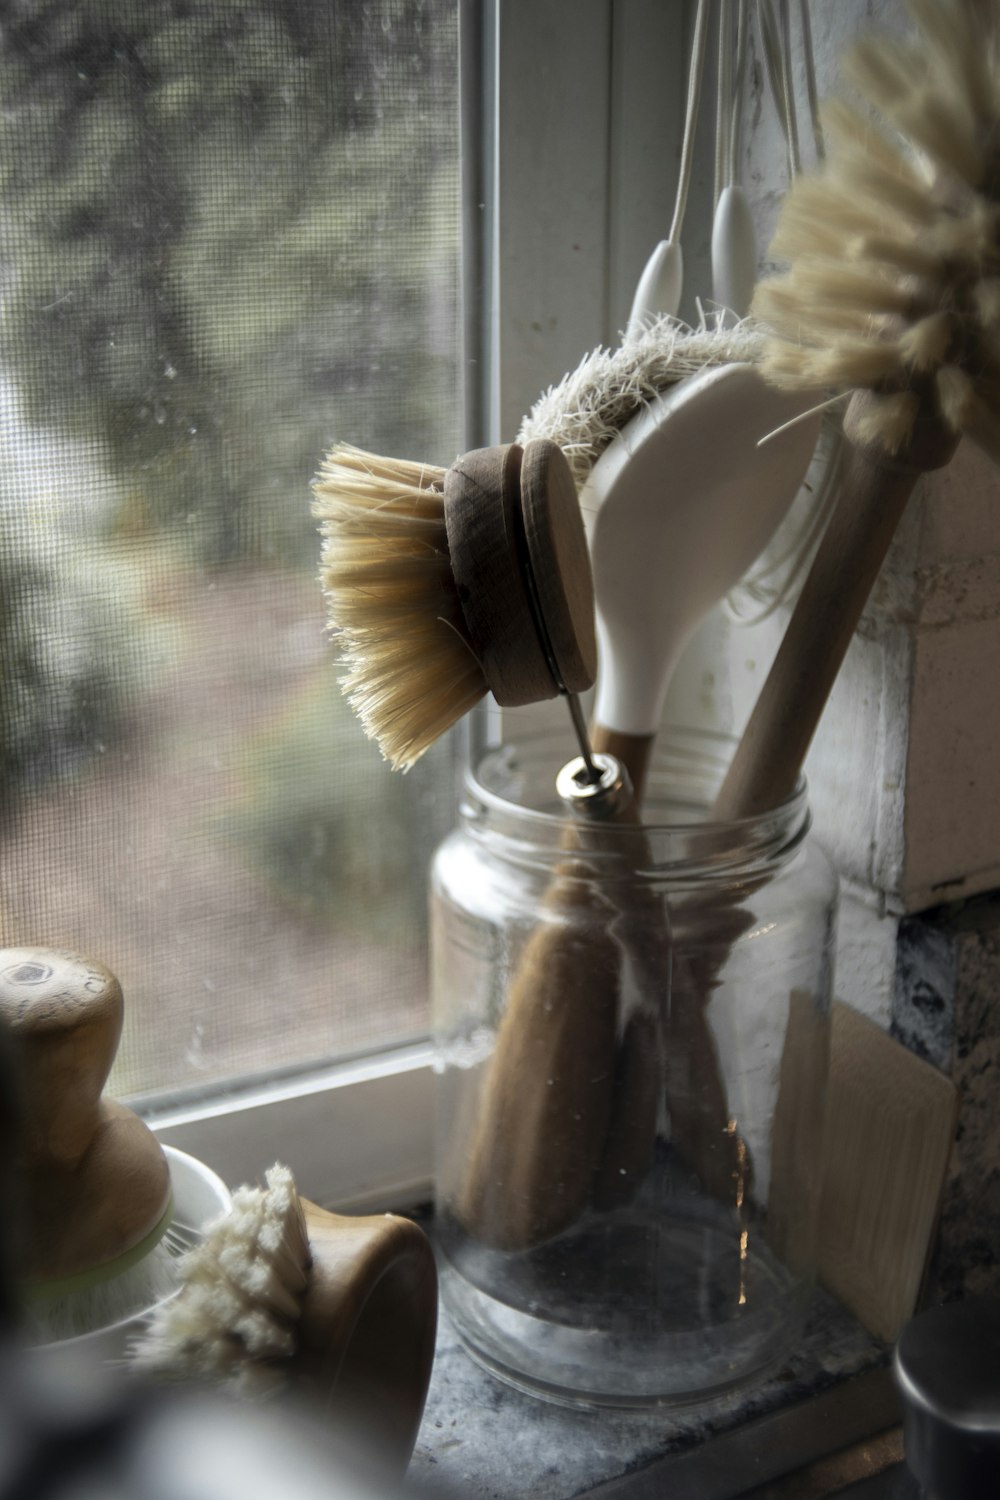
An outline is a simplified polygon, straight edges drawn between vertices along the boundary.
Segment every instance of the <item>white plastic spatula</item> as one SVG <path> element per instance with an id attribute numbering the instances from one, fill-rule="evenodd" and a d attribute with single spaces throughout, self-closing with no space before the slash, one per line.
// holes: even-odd
<path id="1" fill-rule="evenodd" d="M 594 748 L 610 749 L 624 760 L 640 796 L 650 747 L 659 723 L 669 681 L 680 652 L 700 620 L 737 583 L 767 543 L 797 493 L 814 452 L 820 424 L 819 411 L 801 416 L 810 403 L 799 394 L 789 394 L 767 387 L 751 364 L 711 366 L 677 383 L 622 429 L 596 462 L 579 496 L 589 529 L 597 614 L 599 670 L 593 729 Z"/>

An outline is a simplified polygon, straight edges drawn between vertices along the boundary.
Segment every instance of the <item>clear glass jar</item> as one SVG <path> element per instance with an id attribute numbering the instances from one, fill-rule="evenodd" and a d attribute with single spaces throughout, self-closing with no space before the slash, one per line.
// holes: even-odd
<path id="1" fill-rule="evenodd" d="M 459 826 L 438 849 L 432 872 L 432 984 L 437 1052 L 437 1213 L 443 1301 L 473 1357 L 512 1384 L 573 1405 L 634 1407 L 703 1399 L 759 1376 L 786 1355 L 797 1339 L 814 1272 L 837 885 L 832 867 L 812 841 L 804 786 L 771 814 L 715 825 L 706 816 L 732 747 L 720 738 L 678 734 L 665 741 L 652 767 L 641 826 L 625 818 L 596 821 L 569 815 L 555 793 L 560 747 L 548 736 L 486 752 L 466 779 Z"/>

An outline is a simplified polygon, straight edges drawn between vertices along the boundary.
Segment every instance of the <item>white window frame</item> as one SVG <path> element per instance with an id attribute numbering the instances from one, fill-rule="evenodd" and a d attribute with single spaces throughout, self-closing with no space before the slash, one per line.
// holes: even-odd
<path id="1" fill-rule="evenodd" d="M 669 224 L 683 110 L 686 45 L 691 21 L 689 0 L 460 0 L 465 257 L 465 447 L 510 439 L 536 396 L 600 343 L 612 342 L 623 327 L 641 265 Z M 165 1142 L 200 1157 L 231 1185 L 255 1179 L 277 1158 L 291 1166 L 303 1194 L 329 1206 L 361 1212 L 404 1207 L 429 1199 L 432 1191 L 432 1048 L 426 1041 L 270 1080 L 228 1086 L 214 1094 L 133 1102 Z"/>

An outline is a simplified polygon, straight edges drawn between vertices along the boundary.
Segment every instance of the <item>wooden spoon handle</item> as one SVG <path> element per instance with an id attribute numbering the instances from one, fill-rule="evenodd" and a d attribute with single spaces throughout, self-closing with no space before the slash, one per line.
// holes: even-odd
<path id="1" fill-rule="evenodd" d="M 651 733 L 642 735 L 628 733 L 609 728 L 595 720 L 590 727 L 591 746 L 594 752 L 612 754 L 625 767 L 632 785 L 635 811 L 634 820 L 638 821 L 637 810 L 643 798 L 655 736 Z"/>
<path id="2" fill-rule="evenodd" d="M 926 423 L 907 453 L 894 460 L 860 445 L 854 445 L 838 503 L 794 609 L 780 647 L 715 802 L 713 818 L 720 822 L 755 815 L 778 806 L 792 794 L 820 717 L 913 488 L 921 474 L 949 462 L 958 439 Z M 849 435 L 860 426 L 866 395 L 855 395 L 844 426 Z"/>
<path id="3" fill-rule="evenodd" d="M 541 1243 L 574 1223 L 586 1207 L 609 1129 L 620 1000 L 621 949 L 609 930 L 616 915 L 584 865 L 575 872 L 568 861 L 545 895 L 539 923 L 519 955 L 508 987 L 507 1002 L 478 1106 L 454 1207 L 461 1222 L 482 1243 L 501 1250 L 522 1250 Z"/>

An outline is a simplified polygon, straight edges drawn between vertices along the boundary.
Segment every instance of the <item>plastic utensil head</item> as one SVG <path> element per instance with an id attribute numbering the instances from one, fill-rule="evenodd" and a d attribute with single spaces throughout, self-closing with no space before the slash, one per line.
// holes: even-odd
<path id="1" fill-rule="evenodd" d="M 671 672 L 684 643 L 707 612 L 739 581 L 769 540 L 798 491 L 814 451 L 821 419 L 808 398 L 767 387 L 752 364 L 713 366 L 679 382 L 623 428 L 595 464 L 580 497 L 588 521 L 597 612 L 600 669 L 595 717 L 604 726 L 630 734 L 650 734 L 657 728 Z"/>

